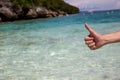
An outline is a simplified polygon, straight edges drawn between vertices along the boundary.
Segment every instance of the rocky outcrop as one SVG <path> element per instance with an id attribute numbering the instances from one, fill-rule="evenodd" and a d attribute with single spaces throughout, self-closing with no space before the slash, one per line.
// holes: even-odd
<path id="1" fill-rule="evenodd" d="M 17 15 L 8 8 L 4 7 L 3 7 L 1 8 L 0 9 L 0 16 L 2 19 L 2 21 L 6 21 L 10 20 L 17 19 Z"/>
<path id="2" fill-rule="evenodd" d="M 68 16 L 68 15 L 66 12 L 62 11 L 58 11 L 58 13 L 59 15 L 57 16 L 65 16 L 63 15 Z"/>
<path id="3" fill-rule="evenodd" d="M 49 10 L 47 16 L 50 17 L 55 17 L 59 15 L 57 12 Z"/>
<path id="4" fill-rule="evenodd" d="M 35 10 L 37 12 L 38 16 L 39 17 L 43 18 L 47 17 L 48 12 L 49 14 L 48 10 L 42 7 L 36 7 Z"/>
<path id="5" fill-rule="evenodd" d="M 26 18 L 31 18 L 29 19 L 33 18 L 36 18 L 38 16 L 35 10 L 33 9 L 29 9 L 28 13 L 26 14 Z"/>
<path id="6" fill-rule="evenodd" d="M 30 8 L 26 7 L 28 8 L 23 8 L 19 5 L 14 5 L 14 4 L 9 1 L 11 0 L 5 0 L 7 1 L 2 0 L 4 1 L 1 0 L 0 3 L 0 22 L 3 21 L 12 21 L 22 19 L 26 19 L 41 18 L 46 18 L 51 17 L 64 16 L 69 15 L 65 12 L 61 11 L 55 11 L 49 10 L 45 8 L 41 7 L 38 6 L 33 8 Z"/>
<path id="7" fill-rule="evenodd" d="M 41 18 L 46 17 L 51 17 L 64 16 L 68 15 L 66 12 L 62 11 L 57 11 L 47 10 L 46 8 L 40 7 L 36 7 L 35 9 L 36 13 L 37 11 L 38 17 L 43 17 Z"/>
<path id="8" fill-rule="evenodd" d="M 2 22 L 2 18 L 0 16 L 0 22 Z"/>

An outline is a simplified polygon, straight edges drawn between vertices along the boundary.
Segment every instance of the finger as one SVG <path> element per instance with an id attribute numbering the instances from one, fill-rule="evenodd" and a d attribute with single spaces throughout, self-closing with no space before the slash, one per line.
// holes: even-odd
<path id="1" fill-rule="evenodd" d="M 88 44 L 88 47 L 92 47 L 96 45 L 95 44 L 94 42 L 90 44 Z"/>
<path id="2" fill-rule="evenodd" d="M 91 33 L 89 34 L 96 35 L 97 33 L 97 32 L 91 28 L 88 24 L 85 24 L 86 29 Z"/>
<path id="3" fill-rule="evenodd" d="M 90 33 L 94 31 L 93 30 L 86 22 L 85 26 L 86 28 Z"/>
<path id="4" fill-rule="evenodd" d="M 86 44 L 90 44 L 93 43 L 93 40 L 88 40 L 90 41 L 85 41 Z"/>
<path id="5" fill-rule="evenodd" d="M 89 36 L 85 37 L 85 41 L 93 40 L 95 38 L 91 37 L 87 37 Z"/>
<path id="6" fill-rule="evenodd" d="M 90 47 L 91 50 L 95 50 L 96 48 L 96 46 L 94 46 Z"/>

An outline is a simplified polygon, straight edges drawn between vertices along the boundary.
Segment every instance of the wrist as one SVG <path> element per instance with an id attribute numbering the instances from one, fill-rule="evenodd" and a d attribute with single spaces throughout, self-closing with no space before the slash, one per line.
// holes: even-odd
<path id="1" fill-rule="evenodd" d="M 103 41 L 104 46 L 105 45 L 111 43 L 108 35 L 102 35 Z"/>

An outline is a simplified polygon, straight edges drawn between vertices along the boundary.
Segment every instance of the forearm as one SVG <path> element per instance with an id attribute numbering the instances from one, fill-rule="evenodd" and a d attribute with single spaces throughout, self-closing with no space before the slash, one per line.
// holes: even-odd
<path id="1" fill-rule="evenodd" d="M 107 44 L 111 43 L 120 42 L 120 31 L 119 31 L 112 33 L 108 34 L 104 34 L 103 37 L 104 41 L 105 39 L 105 44 Z"/>

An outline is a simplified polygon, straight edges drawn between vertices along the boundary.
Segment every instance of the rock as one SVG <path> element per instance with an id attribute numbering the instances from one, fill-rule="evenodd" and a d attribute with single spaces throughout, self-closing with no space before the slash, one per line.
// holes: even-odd
<path id="1" fill-rule="evenodd" d="M 58 16 L 58 13 L 54 11 L 49 10 L 47 16 L 49 17 L 50 15 L 51 17 L 55 17 Z M 48 15 L 49 15 L 49 16 Z"/>
<path id="2" fill-rule="evenodd" d="M 17 18 L 17 15 L 10 10 L 10 9 L 6 7 L 2 7 L 1 9 L 0 7 L 0 16 L 4 22 L 5 21 L 12 20 Z"/>
<path id="3" fill-rule="evenodd" d="M 47 17 L 48 13 L 48 10 L 42 7 L 36 7 L 35 11 L 37 12 L 38 16 L 38 17 L 42 17 L 43 18 Z"/>
<path id="4" fill-rule="evenodd" d="M 1 1 L 1 0 L 0 1 L 0 7 L 4 7 L 11 8 L 13 5 L 13 3 L 12 3 L 8 0 Z"/>
<path id="5" fill-rule="evenodd" d="M 0 0 L 0 1 L 5 2 L 10 2 L 10 0 Z"/>
<path id="6" fill-rule="evenodd" d="M 35 10 L 33 9 L 29 9 L 28 13 L 26 14 L 26 18 L 36 18 L 38 16 Z"/>
<path id="7" fill-rule="evenodd" d="M 0 16 L 0 22 L 2 22 L 2 18 Z"/>
<path id="8" fill-rule="evenodd" d="M 58 15 L 57 12 L 50 10 L 45 9 L 47 8 L 40 7 L 36 7 L 36 11 L 38 15 L 38 17 L 46 18 L 47 17 L 56 17 Z"/>
<path id="9" fill-rule="evenodd" d="M 68 14 L 66 12 L 62 11 L 57 11 L 59 15 L 57 16 L 67 16 Z"/>
<path id="10" fill-rule="evenodd" d="M 23 14 L 23 11 L 21 6 L 19 5 L 13 5 L 12 8 L 13 13 L 14 12 L 19 16 Z"/>

